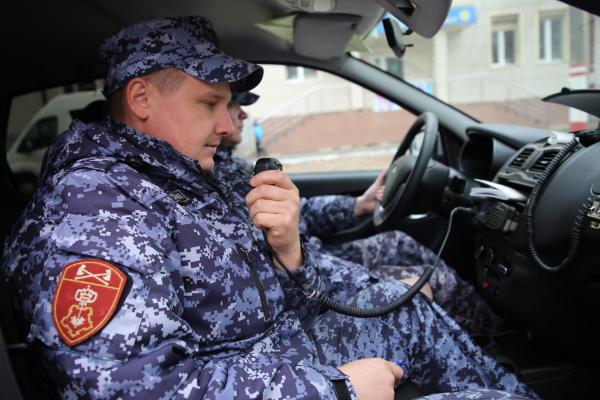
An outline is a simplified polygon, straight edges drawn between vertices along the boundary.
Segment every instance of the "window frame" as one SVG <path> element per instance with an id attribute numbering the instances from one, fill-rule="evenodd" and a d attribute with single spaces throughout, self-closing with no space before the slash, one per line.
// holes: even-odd
<path id="1" fill-rule="evenodd" d="M 285 83 L 299 83 L 312 81 L 318 79 L 318 70 L 302 66 L 286 65 L 285 72 Z M 291 67 L 296 71 L 296 77 L 290 79 L 288 72 Z M 313 74 L 308 74 L 308 77 L 305 71 L 310 70 L 314 72 Z"/>
<path id="2" fill-rule="evenodd" d="M 569 39 L 570 33 L 569 35 L 570 26 L 569 19 L 564 9 L 543 9 L 537 11 L 536 38 L 536 60 L 540 63 L 548 64 L 549 63 L 557 63 L 564 62 L 570 59 Z M 541 57 L 541 31 L 540 27 L 543 20 L 553 19 L 553 18 L 559 18 L 561 22 L 561 56 L 558 58 L 547 59 Z"/>
<path id="3" fill-rule="evenodd" d="M 521 13 L 517 12 L 509 12 L 501 14 L 491 15 L 489 20 L 490 22 L 490 29 L 488 37 L 489 43 L 489 55 L 490 63 L 493 68 L 505 68 L 517 65 L 520 63 L 520 57 L 521 45 L 520 41 L 521 35 L 521 28 L 520 24 L 522 19 Z M 502 27 L 505 26 L 509 26 L 510 25 L 514 26 L 513 42 L 513 62 L 509 63 L 505 62 L 505 51 L 497 54 L 503 56 L 498 58 L 504 59 L 504 62 L 494 62 L 494 35 L 498 32 L 506 32 L 510 30 Z M 504 40 L 505 35 L 502 36 Z"/>

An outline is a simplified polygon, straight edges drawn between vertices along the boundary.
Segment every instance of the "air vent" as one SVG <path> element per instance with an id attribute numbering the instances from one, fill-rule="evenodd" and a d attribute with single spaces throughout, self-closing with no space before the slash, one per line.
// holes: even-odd
<path id="1" fill-rule="evenodd" d="M 525 162 L 533 152 L 535 150 L 532 148 L 525 148 L 516 156 L 510 164 L 509 166 L 512 167 L 518 168 L 522 167 Z"/>
<path id="2" fill-rule="evenodd" d="M 534 164 L 530 169 L 531 171 L 538 172 L 543 172 L 551 161 L 552 161 L 559 151 L 558 149 L 553 149 L 549 150 L 546 150 L 542 155 Z"/>

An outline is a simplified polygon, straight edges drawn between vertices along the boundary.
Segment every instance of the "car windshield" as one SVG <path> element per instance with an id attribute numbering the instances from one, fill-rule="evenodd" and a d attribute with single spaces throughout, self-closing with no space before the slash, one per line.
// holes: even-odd
<path id="1" fill-rule="evenodd" d="M 412 34 L 405 36 L 405 43 L 410 44 L 402 58 L 397 58 L 387 44 L 382 23 L 378 24 L 364 42 L 369 50 L 352 54 L 406 81 L 452 105 L 481 122 L 508 123 L 565 131 L 597 126 L 598 121 L 582 112 L 540 101 L 545 97 L 567 87 L 571 89 L 584 89 L 598 87 L 600 75 L 594 73 L 600 66 L 600 22 L 597 16 L 553 0 L 523 0 L 517 1 L 495 0 L 455 0 L 442 29 L 431 40 Z"/>

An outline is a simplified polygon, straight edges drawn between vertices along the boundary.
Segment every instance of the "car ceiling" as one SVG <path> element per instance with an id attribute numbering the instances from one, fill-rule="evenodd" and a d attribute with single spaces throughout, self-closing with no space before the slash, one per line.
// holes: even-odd
<path id="1" fill-rule="evenodd" d="M 105 76 L 105 70 L 97 55 L 97 50 L 104 38 L 126 25 L 144 20 L 167 16 L 186 15 L 204 15 L 211 19 L 221 39 L 221 44 L 224 51 L 235 56 L 261 62 L 287 62 L 300 61 L 304 58 L 294 54 L 290 43 L 258 28 L 254 24 L 297 12 L 285 0 L 74 0 L 32 1 L 13 1 L 4 13 L 2 38 L 4 53 L 4 66 L 8 76 L 5 93 L 9 96 L 64 84 L 88 81 Z M 334 12 L 338 14 L 360 15 L 361 19 L 356 29 L 357 34 L 365 36 L 373 27 L 385 12 L 374 0 L 336 0 Z M 600 4 L 594 0 L 563 0 L 568 3 L 596 13 L 600 12 Z M 45 41 L 39 41 L 40 33 L 44 35 Z"/>
<path id="2" fill-rule="evenodd" d="M 292 14 L 296 11 L 282 0 L 118 0 L 58 0 L 54 1 L 38 1 L 35 5 L 26 1 L 13 1 L 3 20 L 3 48 L 8 50 L 4 53 L 5 67 L 10 78 L 6 83 L 10 95 L 63 84 L 88 81 L 105 76 L 105 70 L 97 56 L 97 49 L 105 38 L 122 27 L 140 21 L 168 16 L 187 15 L 203 15 L 211 19 L 220 38 L 223 50 L 235 56 L 257 61 L 283 61 L 292 57 L 291 44 L 254 26 L 254 22 L 262 22 Z M 360 36 L 368 33 L 381 17 L 384 11 L 375 1 L 355 0 L 337 0 L 334 12 L 340 14 L 353 14 L 363 16 L 355 30 Z M 45 38 L 44 42 L 39 41 L 41 31 Z"/>

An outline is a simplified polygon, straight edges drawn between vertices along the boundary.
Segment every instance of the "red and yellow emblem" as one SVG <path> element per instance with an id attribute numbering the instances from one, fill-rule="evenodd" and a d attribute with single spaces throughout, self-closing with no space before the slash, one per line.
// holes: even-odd
<path id="1" fill-rule="evenodd" d="M 113 265 L 99 259 L 83 259 L 66 265 L 61 272 L 52 303 L 52 316 L 54 324 L 62 340 L 69 346 L 73 346 L 89 338 L 101 329 L 110 319 L 115 312 L 126 283 L 127 278 L 123 272 Z"/>

